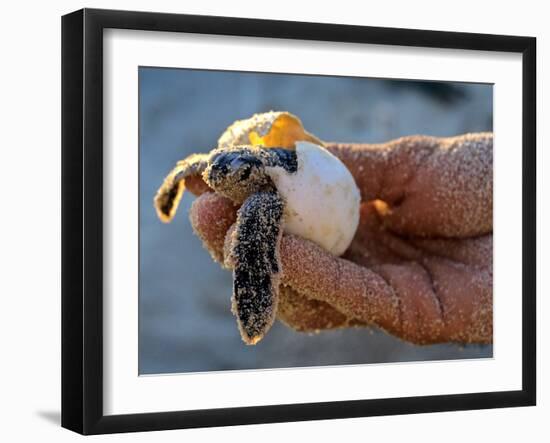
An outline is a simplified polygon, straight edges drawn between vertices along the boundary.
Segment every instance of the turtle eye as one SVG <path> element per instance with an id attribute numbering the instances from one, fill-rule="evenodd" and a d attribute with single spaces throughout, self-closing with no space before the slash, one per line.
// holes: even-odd
<path id="1" fill-rule="evenodd" d="M 241 171 L 239 179 L 241 181 L 247 180 L 250 176 L 252 170 L 252 166 L 249 164 L 245 164 L 242 168 L 241 166 Z"/>
<path id="2" fill-rule="evenodd" d="M 226 175 L 230 170 L 230 162 L 224 154 L 216 155 L 209 166 L 210 174 L 214 176 Z"/>
<path id="3" fill-rule="evenodd" d="M 242 182 L 248 180 L 251 175 L 254 168 L 262 168 L 262 161 L 256 156 L 245 150 L 234 150 L 236 151 L 222 152 L 214 157 L 209 168 L 208 173 L 209 180 L 213 182 L 219 182 L 224 179 L 231 177 L 235 180 Z"/>
<path id="4" fill-rule="evenodd" d="M 232 159 L 229 165 L 229 169 L 238 177 L 239 181 L 245 181 L 250 177 L 253 167 L 261 167 L 261 161 L 255 157 L 249 154 L 245 154 L 241 153 Z"/>
<path id="5" fill-rule="evenodd" d="M 245 168 L 249 169 L 253 166 L 261 166 L 261 161 L 255 156 L 248 153 L 233 153 L 229 154 L 232 158 L 229 165 L 232 170 L 236 171 Z"/>
<path id="6" fill-rule="evenodd" d="M 230 152 L 219 155 L 212 164 L 213 168 L 231 174 L 246 170 L 250 171 L 252 167 L 256 166 L 257 167 L 261 166 L 261 161 L 256 157 L 248 153 L 236 152 Z"/>

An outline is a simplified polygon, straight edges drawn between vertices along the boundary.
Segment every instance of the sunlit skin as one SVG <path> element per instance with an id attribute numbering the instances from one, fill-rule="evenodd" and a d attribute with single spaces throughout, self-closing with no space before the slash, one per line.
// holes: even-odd
<path id="1" fill-rule="evenodd" d="M 448 138 L 412 136 L 377 145 L 360 145 L 325 143 L 326 147 L 343 161 L 354 176 L 362 195 L 361 220 L 356 236 L 343 257 L 337 258 L 310 242 L 288 234 L 283 235 L 280 247 L 280 258 L 282 266 L 278 319 L 298 331 L 313 331 L 343 327 L 376 326 L 402 339 L 419 344 L 450 342 L 467 343 L 491 343 L 493 327 L 492 290 L 492 134 L 484 133 Z M 225 197 L 210 192 L 201 180 L 196 178 L 186 183 L 186 189 L 198 196 L 192 207 L 190 217 L 194 228 L 216 260 L 230 265 L 230 260 L 225 260 L 224 244 L 235 220 L 238 207 Z"/>

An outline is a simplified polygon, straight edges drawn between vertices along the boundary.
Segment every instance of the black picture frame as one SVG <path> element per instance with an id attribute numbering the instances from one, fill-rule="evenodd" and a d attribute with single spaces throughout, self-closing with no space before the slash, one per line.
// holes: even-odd
<path id="1" fill-rule="evenodd" d="M 325 24 L 157 13 L 83 9 L 62 17 L 62 426 L 83 434 L 93 434 L 340 418 L 523 406 L 535 405 L 536 401 L 536 38 L 525 37 Z M 104 415 L 103 408 L 102 276 L 103 262 L 103 146 L 103 30 L 109 28 L 325 41 L 522 53 L 523 76 L 522 121 L 523 192 L 522 347 L 522 390 L 510 391 L 314 403 L 118 415 Z"/>

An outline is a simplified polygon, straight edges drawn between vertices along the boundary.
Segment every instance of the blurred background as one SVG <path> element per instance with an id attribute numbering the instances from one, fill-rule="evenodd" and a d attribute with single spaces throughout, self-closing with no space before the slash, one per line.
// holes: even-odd
<path id="1" fill-rule="evenodd" d="M 492 85 L 439 82 L 423 82 L 398 80 L 213 71 L 141 67 L 139 72 L 140 210 L 139 339 L 139 373 L 146 374 L 395 362 L 492 357 L 492 345 L 446 345 L 415 346 L 375 329 L 356 329 L 329 331 L 311 335 L 296 332 L 277 322 L 263 340 L 256 346 L 246 346 L 241 340 L 234 317 L 230 312 L 232 285 L 231 273 L 220 268 L 193 234 L 187 215 L 194 196 L 185 193 L 173 223 L 163 224 L 158 220 L 152 202 L 157 189 L 176 162 L 194 152 L 206 152 L 215 147 L 219 136 L 234 120 L 246 118 L 255 113 L 273 110 L 289 111 L 299 117 L 307 130 L 325 141 L 380 142 L 406 135 L 418 134 L 449 136 L 467 132 L 492 131 Z"/>

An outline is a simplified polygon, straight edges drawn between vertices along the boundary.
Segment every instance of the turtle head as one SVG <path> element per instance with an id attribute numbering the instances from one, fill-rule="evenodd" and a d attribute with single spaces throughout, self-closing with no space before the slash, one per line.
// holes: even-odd
<path id="1" fill-rule="evenodd" d="M 238 202 L 242 202 L 250 195 L 258 191 L 271 183 L 270 178 L 266 175 L 262 149 L 245 146 L 241 146 L 229 149 L 220 149 L 213 152 L 210 158 L 208 166 L 203 174 L 203 178 L 208 185 L 216 191 Z"/>

